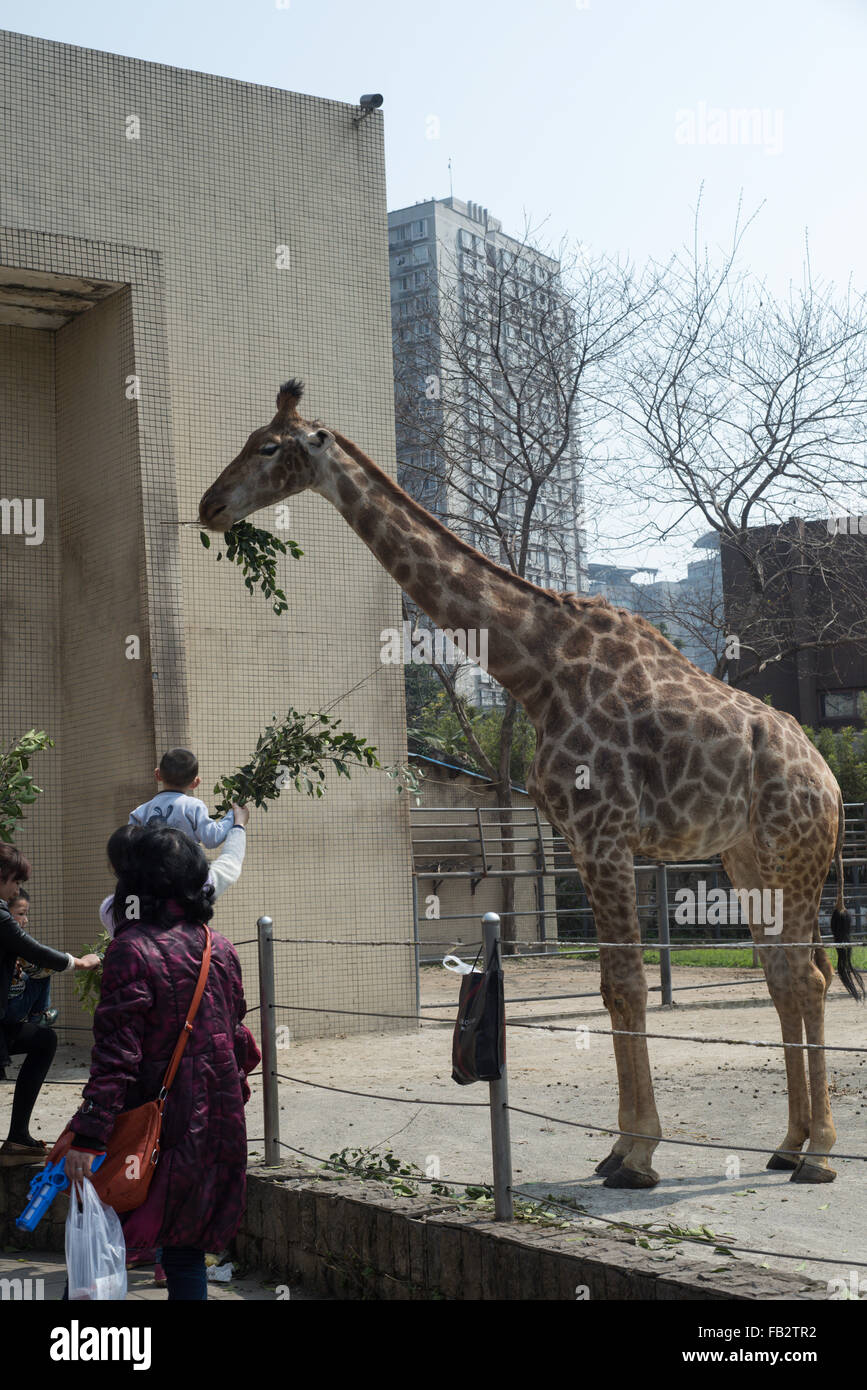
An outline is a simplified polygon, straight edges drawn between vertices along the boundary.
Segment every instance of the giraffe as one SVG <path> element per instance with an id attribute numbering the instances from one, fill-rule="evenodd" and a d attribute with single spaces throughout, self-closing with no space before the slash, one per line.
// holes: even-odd
<path id="1" fill-rule="evenodd" d="M 842 983 L 856 1000 L 864 997 L 863 982 L 851 962 L 851 918 L 844 905 L 842 861 L 844 826 L 842 795 L 829 767 L 793 718 L 697 669 L 650 623 L 600 598 L 546 590 L 518 576 L 468 545 L 413 499 L 349 439 L 298 414 L 303 384 L 293 379 L 281 386 L 272 422 L 253 431 L 239 453 L 201 497 L 199 523 L 219 533 L 265 506 L 309 488 L 329 500 L 386 569 L 441 629 L 488 631 L 487 671 L 523 705 L 536 731 L 537 746 L 526 786 L 533 801 L 565 838 L 589 898 L 600 946 L 601 995 L 610 1016 L 619 1094 L 617 1139 L 596 1170 L 609 1188 L 649 1188 L 660 1180 L 650 1162 L 661 1135 L 646 1041 L 646 986 L 635 895 L 634 857 L 674 862 L 719 855 L 736 890 L 781 890 L 784 922 L 770 938 L 753 894 L 745 892 L 751 929 L 786 1044 L 809 1045 L 784 1047 L 789 1125 L 767 1167 L 790 1172 L 792 1182 L 829 1183 L 836 1175 L 827 1156 L 836 1138 L 830 1107 L 824 1057 L 824 1003 L 833 972 L 818 931 L 819 899 L 831 862 L 837 869 L 837 897 L 831 923 Z"/>

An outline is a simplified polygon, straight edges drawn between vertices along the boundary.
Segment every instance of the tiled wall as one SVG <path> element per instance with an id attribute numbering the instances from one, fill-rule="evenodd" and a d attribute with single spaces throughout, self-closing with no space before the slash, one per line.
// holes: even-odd
<path id="1" fill-rule="evenodd" d="M 60 562 L 55 454 L 55 339 L 51 333 L 0 325 L 0 497 L 44 501 L 45 529 L 43 543 L 28 545 L 22 535 L 0 534 L 0 692 L 3 698 L 0 731 L 4 745 L 34 727 L 50 731 L 59 746 L 33 758 L 29 771 L 44 792 L 16 836 L 16 843 L 34 867 L 31 884 L 31 929 L 35 935 L 58 947 L 64 943 L 63 814 L 60 745 L 61 698 L 56 676 L 61 645 Z"/>
<path id="2" fill-rule="evenodd" d="M 154 761 L 169 743 L 189 743 L 199 754 L 205 800 L 218 777 L 246 760 L 272 712 L 326 708 L 375 744 L 385 765 L 405 757 L 402 670 L 379 664 L 379 631 L 400 622 L 398 588 L 335 511 L 313 493 L 290 500 L 291 534 L 306 554 L 281 563 L 290 610 L 278 619 L 262 596 L 249 597 L 239 572 L 201 547 L 195 520 L 198 497 L 237 452 L 251 429 L 270 420 L 277 386 L 291 374 L 308 382 L 305 410 L 349 434 L 387 470 L 395 470 L 385 197 L 381 117 L 352 126 L 353 107 L 9 34 L 0 34 L 0 72 L 7 108 L 0 201 L 0 262 L 94 276 L 130 286 L 57 333 L 57 421 L 73 431 L 63 453 L 44 565 L 60 566 L 56 509 L 62 505 L 63 600 L 45 598 L 51 623 L 63 623 L 65 721 L 111 751 L 102 759 L 88 746 L 64 748 L 64 799 L 75 798 L 77 767 L 89 761 L 89 785 L 81 795 L 94 835 L 73 857 L 64 929 L 87 939 L 93 915 L 76 894 L 90 895 L 104 863 L 104 827 L 150 793 Z M 411 949 L 352 946 L 352 940 L 406 941 L 412 925 L 407 800 L 382 773 L 360 772 L 316 803 L 289 791 L 266 815 L 254 812 L 244 876 L 219 904 L 215 925 L 239 942 L 254 936 L 257 915 L 272 915 L 279 936 L 340 938 L 345 947 L 277 946 L 278 995 L 284 1004 L 406 1013 L 415 999 Z M 279 1015 L 295 1035 L 388 1027 L 386 1019 L 300 1012 Z M 27 343 L 50 392 L 52 335 L 6 329 L 1 337 Z M 254 945 L 240 947 L 250 1003 L 258 1002 Z M 32 833 L 59 813 L 47 783 Z M 122 643 L 142 624 L 142 660 L 126 661 Z M 273 507 L 252 520 L 276 530 Z M 125 138 L 131 116 L 139 117 L 139 139 Z M 139 399 L 127 399 L 128 377 L 139 379 Z M 275 266 L 279 246 L 288 248 L 288 269 Z M 15 430 L 22 415 L 17 399 L 9 406 Z M 134 755 L 151 723 L 152 745 Z M 80 499 L 74 489 L 78 475 L 89 477 Z M 41 721 L 58 727 L 53 706 Z M 22 364 L 30 394 L 39 390 Z"/>
<path id="3" fill-rule="evenodd" d="M 62 563 L 59 685 L 62 697 L 60 760 L 62 771 L 64 892 L 73 912 L 64 914 L 68 929 L 84 907 L 98 903 L 112 885 L 104 848 L 111 831 L 127 821 L 154 745 L 138 439 L 135 416 L 118 386 L 123 364 L 134 360 L 130 290 L 123 289 L 56 332 L 57 496 Z M 91 907 L 89 941 L 101 930 Z M 69 949 L 81 951 L 81 939 L 70 941 Z M 133 638 L 139 638 L 140 656 L 135 656 Z"/>

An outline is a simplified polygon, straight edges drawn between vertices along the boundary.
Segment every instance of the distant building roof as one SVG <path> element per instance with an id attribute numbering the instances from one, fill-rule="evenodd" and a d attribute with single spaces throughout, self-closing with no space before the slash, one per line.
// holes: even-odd
<path id="1" fill-rule="evenodd" d="M 629 582 L 634 574 L 641 573 L 651 574 L 655 576 L 658 572 L 657 568 L 645 567 L 623 567 L 610 564 L 587 564 L 587 572 L 589 580 L 611 583 L 619 583 Z"/>
<path id="2" fill-rule="evenodd" d="M 480 774 L 463 766 L 448 763 L 417 752 L 410 751 L 408 757 L 412 760 L 423 761 L 430 764 L 443 767 L 451 771 L 482 780 L 491 785 L 491 779 L 484 774 Z M 511 789 L 527 795 L 526 788 L 511 783 Z"/>

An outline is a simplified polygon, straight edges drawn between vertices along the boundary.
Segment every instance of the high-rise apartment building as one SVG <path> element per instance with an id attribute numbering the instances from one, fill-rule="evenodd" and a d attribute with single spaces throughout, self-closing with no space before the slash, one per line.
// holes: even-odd
<path id="1" fill-rule="evenodd" d="M 393 211 L 388 214 L 399 480 L 419 501 L 472 544 L 502 564 L 517 568 L 529 495 L 532 503 L 523 567 L 526 579 L 558 591 L 583 590 L 582 491 L 573 407 L 563 407 L 572 368 L 570 315 L 557 261 L 503 232 L 500 221 L 479 205 L 448 196 Z M 499 686 L 475 667 L 461 673 L 459 689 L 476 704 L 492 704 L 500 698 Z"/>

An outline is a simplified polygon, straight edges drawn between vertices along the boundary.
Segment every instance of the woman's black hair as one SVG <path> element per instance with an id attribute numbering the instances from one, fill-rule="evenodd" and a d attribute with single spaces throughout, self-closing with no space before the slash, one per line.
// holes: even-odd
<path id="1" fill-rule="evenodd" d="M 117 876 L 122 876 L 126 869 L 133 861 L 130 857 L 130 848 L 133 841 L 143 833 L 145 827 L 127 824 L 114 831 L 107 844 L 107 852 L 110 863 Z"/>
<path id="2" fill-rule="evenodd" d="M 151 828 L 126 825 L 116 830 L 109 839 L 107 850 L 109 859 L 118 877 L 112 908 L 112 916 L 116 931 L 132 920 L 163 927 L 175 925 L 182 920 L 199 924 L 208 922 L 213 915 L 213 888 L 206 884 L 209 866 L 201 847 L 183 832 L 167 827 Z M 170 900 L 174 900 L 182 910 L 183 916 L 179 917 L 167 907 Z M 130 908 L 135 908 L 134 915 L 130 915 Z M 130 905 L 129 898 L 138 900 Z"/>

